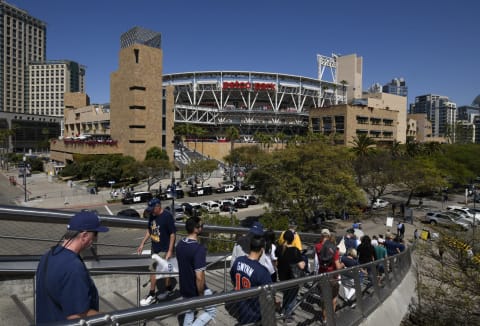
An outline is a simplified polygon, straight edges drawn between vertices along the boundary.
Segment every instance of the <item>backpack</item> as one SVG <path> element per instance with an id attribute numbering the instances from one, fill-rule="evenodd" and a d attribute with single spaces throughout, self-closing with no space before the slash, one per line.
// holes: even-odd
<path id="1" fill-rule="evenodd" d="M 326 240 L 323 245 L 319 253 L 318 254 L 319 267 L 321 270 L 325 270 L 329 267 L 333 265 L 334 261 L 334 256 L 337 249 L 335 245 L 331 241 L 327 240 Z"/>

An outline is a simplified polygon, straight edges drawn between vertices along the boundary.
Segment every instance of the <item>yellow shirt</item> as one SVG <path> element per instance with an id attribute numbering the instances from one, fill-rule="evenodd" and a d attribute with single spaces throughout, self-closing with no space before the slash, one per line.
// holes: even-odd
<path id="1" fill-rule="evenodd" d="M 292 231 L 294 234 L 294 239 L 291 245 L 297 248 L 301 251 L 302 251 L 302 245 L 300 237 L 297 232 L 296 232 L 292 230 Z M 278 240 L 278 244 L 282 246 L 285 242 L 286 241 L 282 238 L 285 232 L 286 231 L 282 232 Z"/>

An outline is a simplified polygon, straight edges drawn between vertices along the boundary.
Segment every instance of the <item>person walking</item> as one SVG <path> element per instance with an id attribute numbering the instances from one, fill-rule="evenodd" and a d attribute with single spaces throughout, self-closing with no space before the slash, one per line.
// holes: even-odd
<path id="1" fill-rule="evenodd" d="M 276 255 L 275 234 L 273 230 L 271 229 L 270 229 L 265 232 L 265 241 L 266 241 L 264 254 L 265 254 L 268 259 L 270 259 L 272 269 L 269 269 L 269 266 L 266 266 L 269 271 L 271 274 L 272 282 L 277 282 L 277 276 L 278 278 L 277 269 L 277 262 L 278 258 Z"/>
<path id="2" fill-rule="evenodd" d="M 250 244 L 253 237 L 265 237 L 265 231 L 263 226 L 260 222 L 256 221 L 252 225 L 247 234 L 239 238 L 232 251 L 232 255 L 231 260 L 233 263 L 238 257 L 247 255 L 250 251 Z M 265 266 L 270 273 L 274 273 L 275 271 L 272 261 L 267 255 L 264 250 L 260 256 L 258 260 L 263 266 Z"/>
<path id="3" fill-rule="evenodd" d="M 344 268 L 345 266 L 340 260 L 339 251 L 336 246 L 334 237 L 330 233 L 329 229 L 321 229 L 321 235 L 322 237 L 320 242 L 315 245 L 315 252 L 316 266 L 318 266 L 318 270 L 317 270 L 319 274 L 326 273 Z M 337 300 L 339 292 L 339 288 L 338 277 L 336 276 L 329 280 L 330 282 L 332 298 L 333 312 L 335 312 Z M 325 303 L 322 310 L 323 317 L 323 321 L 326 321 L 326 314 Z M 320 290 L 321 293 L 321 287 Z"/>
<path id="4" fill-rule="evenodd" d="M 142 253 L 146 241 L 150 238 L 151 240 L 151 254 L 157 254 L 162 258 L 166 260 L 170 259 L 173 255 L 176 233 L 176 229 L 173 217 L 169 211 L 162 208 L 160 200 L 157 197 L 149 201 L 148 206 L 146 210 L 149 214 L 148 226 L 145 235 L 137 249 L 138 254 Z M 174 289 L 176 281 L 172 278 L 163 278 L 164 286 L 162 286 L 162 292 L 156 294 L 156 288 L 157 282 L 156 275 L 152 274 L 150 277 L 150 290 L 146 297 L 140 301 L 140 306 L 147 306 L 167 297 Z"/>
<path id="5" fill-rule="evenodd" d="M 41 258 L 36 271 L 36 286 L 35 298 L 36 324 L 49 323 L 79 318 L 85 318 L 99 313 L 99 298 L 98 291 L 80 255 L 83 250 L 90 248 L 97 238 L 99 232 L 107 232 L 108 228 L 101 225 L 99 218 L 96 213 L 89 211 L 82 211 L 77 213 L 70 219 L 66 232 L 62 238 L 61 243 L 53 247 Z"/>
<path id="6" fill-rule="evenodd" d="M 180 292 L 183 298 L 191 298 L 206 295 L 211 295 L 212 291 L 206 286 L 205 276 L 206 264 L 206 248 L 198 242 L 198 237 L 204 227 L 199 217 L 190 217 L 185 223 L 185 227 L 187 232 L 187 236 L 177 243 L 176 250 L 176 255 L 178 263 L 179 275 Z M 205 325 L 216 316 L 216 306 L 206 307 L 204 312 L 195 319 L 195 315 L 193 311 L 189 310 L 185 315 L 183 326 L 201 326 Z"/>
<path id="7" fill-rule="evenodd" d="M 294 239 L 294 233 L 290 230 L 284 231 L 283 237 L 285 241 L 283 245 L 279 246 L 276 251 L 278 272 L 280 281 L 286 281 L 294 278 L 291 267 L 291 265 L 297 265 L 299 269 L 304 270 L 305 268 L 305 263 L 301 254 L 297 247 L 293 245 Z M 296 297 L 299 290 L 299 286 L 293 286 L 293 287 L 283 290 L 283 298 L 282 311 L 286 323 L 293 323 L 292 313 L 296 302 Z"/>
<path id="8" fill-rule="evenodd" d="M 265 245 L 265 240 L 263 236 L 254 236 L 250 238 L 249 251 L 248 255 L 239 257 L 235 259 L 230 270 L 231 281 L 236 291 L 246 288 L 252 288 L 272 283 L 271 276 L 267 268 L 258 261 L 262 255 Z M 240 325 L 259 322 L 262 318 L 260 308 L 259 298 L 253 298 L 234 303 L 232 311 L 234 312 L 233 316 L 238 320 Z"/>

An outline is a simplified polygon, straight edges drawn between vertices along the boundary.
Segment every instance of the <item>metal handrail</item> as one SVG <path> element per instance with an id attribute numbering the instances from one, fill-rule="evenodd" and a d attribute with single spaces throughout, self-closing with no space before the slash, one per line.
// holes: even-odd
<path id="1" fill-rule="evenodd" d="M 332 272 L 279 282 L 264 286 L 236 291 L 180 300 L 146 307 L 132 308 L 94 316 L 89 318 L 57 323 L 53 325 L 68 325 L 72 326 L 91 325 L 119 325 L 123 323 L 145 320 L 150 320 L 164 316 L 180 314 L 190 309 L 202 308 L 208 306 L 216 306 L 231 302 L 264 296 L 296 286 L 300 286 L 306 283 L 319 283 L 326 309 L 328 325 L 357 325 L 385 300 L 393 291 L 403 279 L 411 267 L 411 253 L 409 249 L 397 255 L 382 260 Z M 395 271 L 390 273 L 386 286 L 381 289 L 375 276 L 372 280 L 372 286 L 375 290 L 376 296 L 364 298 L 360 295 L 357 296 L 357 305 L 356 312 L 343 319 L 336 315 L 333 309 L 329 280 L 337 276 L 346 275 L 354 280 L 354 285 L 357 291 L 361 292 L 360 278 L 358 273 L 361 268 L 371 267 L 375 271 L 375 266 L 381 263 L 388 263 Z M 262 319 L 262 325 L 276 325 L 268 322 L 268 319 Z M 273 307 L 261 307 L 262 311 L 274 309 Z M 259 304 L 262 306 L 262 299 Z"/>
<path id="2" fill-rule="evenodd" d="M 146 307 L 132 308 L 95 316 L 90 318 L 58 323 L 58 325 L 110 325 L 142 320 L 148 320 L 168 315 L 181 313 L 189 309 L 199 308 L 211 305 L 221 305 L 227 302 L 258 297 L 262 298 L 271 297 L 272 293 L 283 290 L 289 287 L 302 285 L 308 282 L 318 282 L 322 290 L 323 300 L 326 304 L 327 320 L 329 325 L 356 325 L 376 308 L 398 285 L 410 269 L 411 263 L 411 251 L 408 247 L 406 251 L 392 257 L 348 269 L 341 270 L 326 274 L 315 275 L 304 278 L 291 280 L 257 288 L 217 294 L 211 296 L 188 299 Z M 376 265 L 381 263 L 390 266 L 392 272 L 387 271 L 385 287 L 380 288 L 376 277 L 371 278 L 376 295 L 372 298 L 363 298 L 357 295 L 357 308 L 354 313 L 354 318 L 350 315 L 348 319 L 342 319 L 340 314 L 337 319 L 331 301 L 331 293 L 328 280 L 336 275 L 353 277 L 356 290 L 360 293 L 361 287 L 358 269 L 370 267 L 375 277 Z M 73 214 L 68 212 L 14 207 L 0 206 L 0 220 L 31 221 L 47 223 L 67 223 Z M 145 228 L 147 221 L 123 217 L 100 216 L 104 224 L 111 226 L 122 227 Z M 245 232 L 249 229 L 235 227 L 205 226 L 206 231 L 213 232 Z M 271 311 L 275 308 L 264 306 L 272 304 L 273 300 L 260 300 L 261 312 Z M 227 259 L 230 253 L 215 260 L 212 264 L 224 260 L 225 287 L 226 291 Z M 13 274 L 20 274 L 25 273 L 25 269 L 18 269 L 0 270 L 0 274 L 7 272 Z M 268 318 L 261 321 L 266 325 L 273 325 Z M 123 274 L 123 272 L 109 270 L 113 274 Z M 136 275 L 145 274 L 141 272 L 132 272 Z M 367 308 L 367 300 L 372 300 Z M 97 273 L 97 269 L 91 273 Z M 136 286 L 139 287 L 139 279 Z"/>

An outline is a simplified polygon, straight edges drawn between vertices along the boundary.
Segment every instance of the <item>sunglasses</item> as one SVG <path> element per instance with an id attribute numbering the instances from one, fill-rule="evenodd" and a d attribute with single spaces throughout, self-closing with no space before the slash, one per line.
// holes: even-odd
<path id="1" fill-rule="evenodd" d="M 198 224 L 197 223 L 196 228 L 203 228 L 204 224 Z"/>

